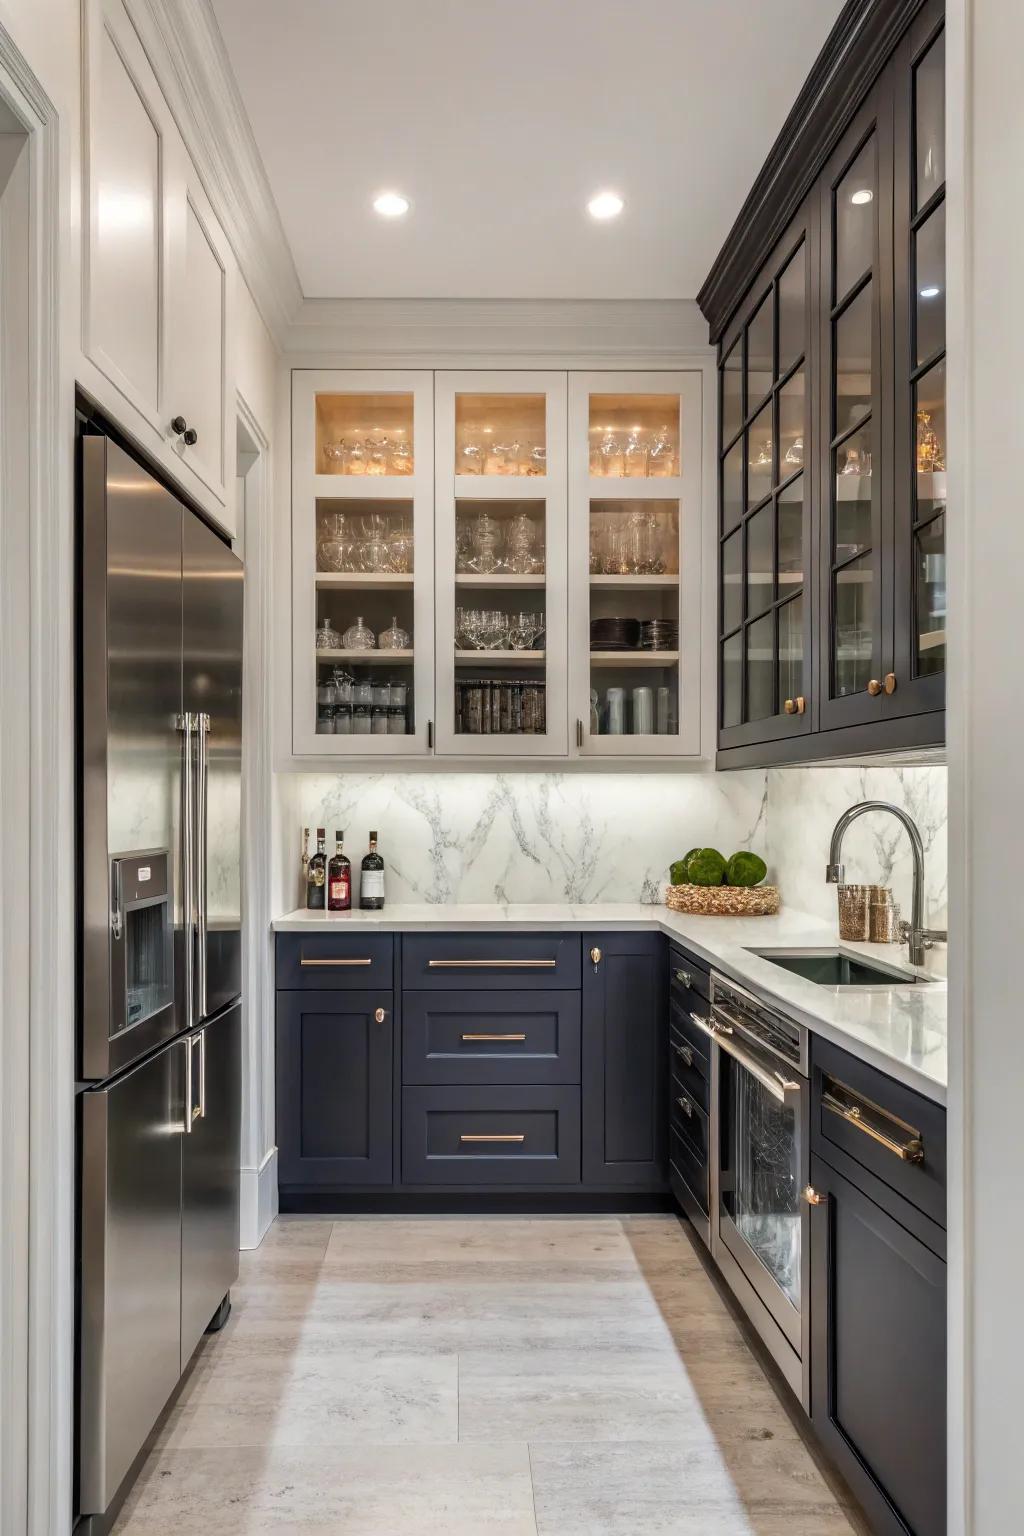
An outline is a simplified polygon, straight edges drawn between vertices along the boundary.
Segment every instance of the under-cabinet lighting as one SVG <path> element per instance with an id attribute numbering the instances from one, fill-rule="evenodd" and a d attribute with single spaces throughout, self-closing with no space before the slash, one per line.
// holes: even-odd
<path id="1" fill-rule="evenodd" d="M 623 199 L 616 192 L 606 190 L 597 193 L 589 201 L 587 205 L 588 211 L 592 217 L 598 220 L 606 220 L 616 217 L 622 212 L 624 205 Z"/>
<path id="2" fill-rule="evenodd" d="M 402 194 L 396 191 L 383 191 L 374 198 L 373 205 L 376 212 L 384 217 L 391 218 L 399 217 L 407 213 L 410 207 L 410 200 Z"/>
<path id="3" fill-rule="evenodd" d="M 869 204 L 873 199 L 874 194 L 872 190 L 868 188 L 862 188 L 852 192 L 850 200 L 852 204 L 859 206 Z"/>
<path id="4" fill-rule="evenodd" d="M 925 287 L 920 290 L 920 297 L 926 299 L 931 299 L 937 297 L 941 291 L 939 287 L 934 285 Z"/>

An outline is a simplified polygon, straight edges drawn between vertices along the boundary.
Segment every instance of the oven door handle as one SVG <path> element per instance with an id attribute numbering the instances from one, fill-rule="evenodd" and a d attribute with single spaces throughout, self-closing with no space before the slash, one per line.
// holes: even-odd
<path id="1" fill-rule="evenodd" d="M 709 1022 L 695 1012 L 691 1012 L 690 1016 L 693 1023 L 746 1071 L 781 1105 L 792 1105 L 799 1097 L 801 1087 L 799 1083 L 787 1078 L 781 1073 L 768 1069 L 736 1044 L 731 1027 L 717 1022 L 713 1019 Z"/>

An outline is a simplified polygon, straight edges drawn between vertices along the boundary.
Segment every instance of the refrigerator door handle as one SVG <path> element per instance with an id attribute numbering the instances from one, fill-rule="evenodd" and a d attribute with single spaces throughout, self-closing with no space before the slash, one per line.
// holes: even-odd
<path id="1" fill-rule="evenodd" d="M 184 1134 L 191 1134 L 193 1120 L 197 1114 L 192 1103 L 193 1057 L 194 1036 L 187 1036 L 184 1041 L 185 1049 L 184 1121 Z"/>
<path id="2" fill-rule="evenodd" d="M 207 1030 L 203 1029 L 198 1036 L 200 1049 L 199 1072 L 199 1100 L 197 1108 L 197 1118 L 206 1119 L 206 1073 L 207 1051 Z"/>
<path id="3" fill-rule="evenodd" d="M 183 737 L 182 760 L 182 872 L 183 952 L 185 970 L 184 987 L 185 1009 L 184 1028 L 191 1028 L 194 1022 L 194 977 L 195 955 L 194 916 L 194 817 L 195 813 L 193 767 L 195 753 L 193 749 L 195 718 L 190 712 L 178 717 L 178 727 Z M 191 1129 L 190 1121 L 185 1129 Z"/>
<path id="4" fill-rule="evenodd" d="M 208 757 L 210 718 L 209 713 L 200 713 L 195 717 L 198 752 L 196 787 L 195 884 L 197 899 L 197 971 L 196 986 L 198 1019 L 206 1018 L 208 1011 L 207 980 L 207 949 L 208 917 L 207 896 Z"/>

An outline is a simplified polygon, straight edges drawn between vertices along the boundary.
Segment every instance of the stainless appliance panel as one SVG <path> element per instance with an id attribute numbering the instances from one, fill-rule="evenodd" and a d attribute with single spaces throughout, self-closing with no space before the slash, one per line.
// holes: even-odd
<path id="1" fill-rule="evenodd" d="M 192 1130 L 182 1138 L 181 1293 L 181 1366 L 184 1370 L 203 1332 L 238 1275 L 239 1257 L 240 1077 L 241 1004 L 236 1004 L 188 1038 L 191 1074 L 185 1111 Z"/>
<path id="2" fill-rule="evenodd" d="M 230 549 L 197 518 L 187 512 L 183 527 L 183 710 L 196 714 L 196 874 L 198 921 L 192 1023 L 213 1015 L 240 994 L 241 966 L 240 798 L 241 789 L 243 566 Z"/>
<path id="3" fill-rule="evenodd" d="M 179 502 L 112 441 L 100 436 L 82 437 L 81 698 L 83 909 L 83 982 L 79 1077 L 96 1081 L 122 1069 L 183 1027 L 182 1011 L 169 1008 L 125 1031 L 111 1018 L 113 859 L 148 849 L 172 849 L 171 885 L 174 894 L 176 974 L 182 938 L 181 883 L 177 852 L 180 842 L 181 751 L 177 722 L 181 706 L 181 544 L 183 511 Z"/>
<path id="4" fill-rule="evenodd" d="M 185 1045 L 176 1041 L 107 1086 L 80 1095 L 82 1121 L 80 1397 L 80 1513 L 101 1513 L 107 1508 L 179 1378 L 181 1178 Z"/>

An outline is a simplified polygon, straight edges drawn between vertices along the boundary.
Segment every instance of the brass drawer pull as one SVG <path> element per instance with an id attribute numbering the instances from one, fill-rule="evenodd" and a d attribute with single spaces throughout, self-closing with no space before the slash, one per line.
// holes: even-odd
<path id="1" fill-rule="evenodd" d="M 300 966 L 304 968 L 319 967 L 331 968 L 364 967 L 372 966 L 373 962 L 372 958 L 310 958 L 303 956 L 300 960 Z"/>
<path id="2" fill-rule="evenodd" d="M 686 1045 L 682 1045 L 677 1043 L 673 1043 L 675 1051 L 688 1067 L 693 1067 L 694 1057 L 692 1048 Z"/>
<path id="3" fill-rule="evenodd" d="M 693 1115 L 693 1106 L 689 1100 L 682 1096 L 678 1096 L 676 1101 L 687 1117 L 692 1119 Z"/>
<path id="4" fill-rule="evenodd" d="M 525 1032 L 496 1033 L 478 1032 L 464 1032 L 461 1036 L 462 1041 L 467 1042 L 524 1042 L 527 1038 Z"/>
<path id="5" fill-rule="evenodd" d="M 525 1142 L 525 1134 L 461 1134 L 460 1143 L 512 1143 L 519 1144 Z"/>
<path id="6" fill-rule="evenodd" d="M 428 961 L 428 968 L 471 968 L 552 969 L 557 967 L 557 960 L 553 958 L 495 959 L 470 959 L 432 959 Z"/>
<path id="7" fill-rule="evenodd" d="M 919 1164 L 924 1161 L 924 1145 L 919 1132 L 865 1100 L 858 1102 L 851 1098 L 849 1102 L 845 1102 L 826 1089 L 822 1095 L 822 1106 L 830 1112 L 836 1115 L 904 1162 Z M 910 1133 L 905 1140 L 900 1140 L 871 1124 L 864 1116 L 864 1109 Z"/>
<path id="8" fill-rule="evenodd" d="M 827 1203 L 828 1196 L 815 1190 L 812 1186 L 808 1185 L 803 1189 L 803 1197 L 806 1203 L 811 1206 L 819 1206 Z"/>

